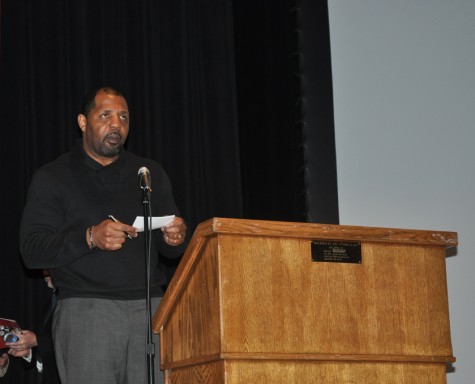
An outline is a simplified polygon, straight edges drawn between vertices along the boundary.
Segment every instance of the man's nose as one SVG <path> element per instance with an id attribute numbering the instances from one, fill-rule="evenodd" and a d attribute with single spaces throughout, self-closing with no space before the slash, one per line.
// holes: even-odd
<path id="1" fill-rule="evenodd" d="M 111 126 L 116 127 L 120 127 L 121 124 L 121 120 L 119 115 L 112 115 L 111 122 Z"/>

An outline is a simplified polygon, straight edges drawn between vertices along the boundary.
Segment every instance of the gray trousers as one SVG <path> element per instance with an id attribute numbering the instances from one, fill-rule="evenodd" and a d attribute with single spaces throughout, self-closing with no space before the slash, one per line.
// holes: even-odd
<path id="1" fill-rule="evenodd" d="M 58 301 L 53 320 L 53 334 L 56 359 L 62 384 L 147 384 L 147 363 L 146 340 L 147 331 L 146 318 L 146 300 L 115 300 L 84 298 L 71 298 Z M 159 354 L 159 335 L 152 335 L 155 346 L 154 368 L 155 372 L 155 384 L 164 384 L 163 372 L 159 370 L 160 363 Z M 151 311 L 153 317 L 161 298 L 152 298 Z"/>

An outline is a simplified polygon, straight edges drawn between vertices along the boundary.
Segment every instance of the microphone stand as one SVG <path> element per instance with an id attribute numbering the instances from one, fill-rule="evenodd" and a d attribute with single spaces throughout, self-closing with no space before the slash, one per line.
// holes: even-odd
<path id="1" fill-rule="evenodd" d="M 146 305 L 147 327 L 146 349 L 147 357 L 147 369 L 148 383 L 153 384 L 155 380 L 154 375 L 154 363 L 153 363 L 155 352 L 155 346 L 153 342 L 152 335 L 151 310 L 150 283 L 150 254 L 151 250 L 150 245 L 151 230 L 149 226 L 149 219 L 151 222 L 150 192 L 151 193 L 150 188 L 144 188 L 143 191 L 142 204 L 143 202 L 144 222 L 145 248 L 146 270 Z"/>

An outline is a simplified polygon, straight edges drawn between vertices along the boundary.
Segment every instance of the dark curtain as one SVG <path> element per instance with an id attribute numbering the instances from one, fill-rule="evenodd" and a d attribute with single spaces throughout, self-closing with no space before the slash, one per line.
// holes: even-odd
<path id="1" fill-rule="evenodd" d="M 305 186 L 303 156 L 301 107 L 300 103 L 299 46 L 298 13 L 295 1 L 275 0 L 273 1 L 257 1 L 251 5 L 249 1 L 235 1 L 235 49 L 237 68 L 237 99 L 239 111 L 239 129 L 241 148 L 241 166 L 244 212 L 249 218 L 294 221 L 306 221 Z"/>
<path id="2" fill-rule="evenodd" d="M 307 211 L 307 222 L 315 222 L 339 224 L 339 218 L 335 133 L 333 107 L 332 72 L 331 66 L 330 29 L 328 13 L 328 5 L 326 1 L 300 0 L 298 10 L 299 14 L 300 46 L 299 50 L 301 57 L 300 63 L 301 89 L 303 132 Z"/>
<path id="3" fill-rule="evenodd" d="M 302 117 L 298 1 L 294 0 L 255 1 L 245 0 L 76 0 L 1 0 L 0 92 L 2 201 L 0 278 L 1 284 L 0 317 L 16 318 L 23 327 L 35 330 L 48 296 L 48 290 L 40 277 L 41 272 L 24 269 L 18 249 L 18 227 L 31 176 L 38 167 L 68 150 L 80 135 L 76 120 L 84 94 L 93 87 L 106 84 L 118 88 L 126 95 L 131 113 L 131 125 L 127 147 L 130 151 L 159 161 L 169 173 L 178 205 L 192 233 L 199 223 L 212 217 L 232 217 L 268 220 L 307 221 L 308 216 Z M 32 374 L 12 371 L 3 380 L 7 383 L 33 382 Z M 169 266 L 171 276 L 176 265 Z"/>

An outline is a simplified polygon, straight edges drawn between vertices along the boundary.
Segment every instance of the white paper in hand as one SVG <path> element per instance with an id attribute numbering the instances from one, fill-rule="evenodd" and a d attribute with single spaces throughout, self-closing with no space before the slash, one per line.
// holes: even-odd
<path id="1" fill-rule="evenodd" d="M 170 215 L 168 216 L 156 217 L 152 217 L 152 222 L 151 229 L 153 230 L 161 228 L 165 226 L 174 220 L 175 216 L 176 215 Z M 137 228 L 137 232 L 143 232 L 144 230 L 144 217 L 142 216 L 137 216 L 133 224 L 131 225 Z"/>

